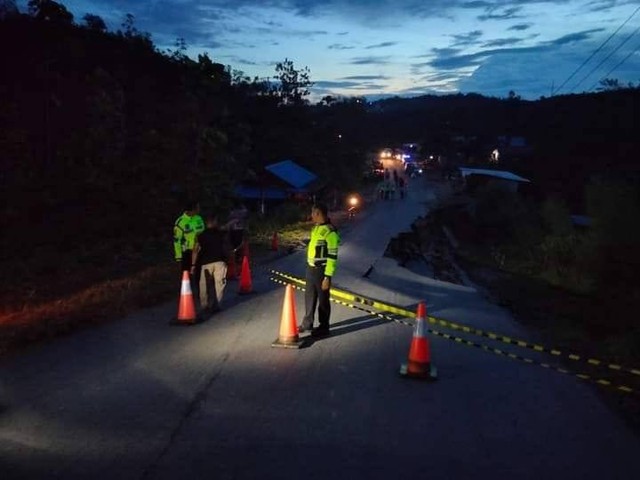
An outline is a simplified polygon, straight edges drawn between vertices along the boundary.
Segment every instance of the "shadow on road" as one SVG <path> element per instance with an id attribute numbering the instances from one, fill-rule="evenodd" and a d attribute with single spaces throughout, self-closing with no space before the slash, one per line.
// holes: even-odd
<path id="1" fill-rule="evenodd" d="M 309 337 L 309 346 L 317 341 L 333 338 L 366 329 L 389 323 L 390 321 L 368 315 L 369 316 L 360 317 L 346 320 L 335 323 L 331 325 L 331 334 L 323 337 Z"/>

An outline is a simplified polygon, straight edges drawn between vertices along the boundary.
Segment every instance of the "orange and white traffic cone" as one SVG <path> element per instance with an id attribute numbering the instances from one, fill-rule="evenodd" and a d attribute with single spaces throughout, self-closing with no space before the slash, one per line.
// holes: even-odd
<path id="1" fill-rule="evenodd" d="M 182 277 L 179 304 L 177 317 L 170 323 L 177 325 L 192 325 L 197 322 L 197 318 L 194 299 L 191 287 L 191 282 L 189 272 L 185 270 Z"/>
<path id="2" fill-rule="evenodd" d="M 271 248 L 272 251 L 277 251 L 279 246 L 278 243 L 278 236 L 277 232 L 274 232 L 272 239 Z"/>
<path id="3" fill-rule="evenodd" d="M 304 340 L 300 340 L 299 338 L 296 314 L 294 287 L 290 284 L 287 284 L 284 299 L 278 338 L 272 343 L 271 347 L 276 347 L 297 349 L 302 347 Z"/>
<path id="4" fill-rule="evenodd" d="M 253 293 L 251 274 L 248 257 L 244 256 L 242 261 L 242 265 L 239 286 L 239 293 L 244 294 Z"/>
<path id="5" fill-rule="evenodd" d="M 400 374 L 405 377 L 435 380 L 437 377 L 437 370 L 431 363 L 430 345 L 426 334 L 427 330 L 426 321 L 426 305 L 421 301 L 417 306 L 416 321 L 409 353 L 408 363 L 401 365 Z"/>

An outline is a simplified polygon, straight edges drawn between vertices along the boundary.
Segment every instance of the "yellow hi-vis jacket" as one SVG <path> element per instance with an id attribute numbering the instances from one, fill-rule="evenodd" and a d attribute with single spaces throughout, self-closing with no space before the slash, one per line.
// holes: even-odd
<path id="1" fill-rule="evenodd" d="M 318 267 L 324 267 L 324 276 L 331 277 L 335 272 L 338 254 L 339 236 L 337 231 L 333 225 L 329 223 L 314 226 L 311 231 L 311 236 L 307 251 L 307 261 L 308 265 Z"/>
<path id="2" fill-rule="evenodd" d="M 183 252 L 187 250 L 193 250 L 196 240 L 196 238 L 205 228 L 204 222 L 201 216 L 197 214 L 192 216 L 183 213 L 175 222 L 173 231 L 174 239 L 174 252 L 176 260 L 182 260 Z"/>

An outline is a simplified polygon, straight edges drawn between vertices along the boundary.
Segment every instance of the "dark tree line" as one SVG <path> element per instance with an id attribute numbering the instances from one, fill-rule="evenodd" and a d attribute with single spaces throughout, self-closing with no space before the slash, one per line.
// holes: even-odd
<path id="1" fill-rule="evenodd" d="M 3 203 L 0 216 L 7 246 L 19 241 L 24 250 L 53 242 L 58 249 L 75 248 L 77 242 L 129 238 L 166 232 L 188 196 L 198 197 L 208 210 L 223 208 L 231 202 L 233 185 L 246 179 L 257 178 L 265 165 L 289 157 L 331 181 L 339 173 L 333 166 L 340 160 L 341 172 L 361 170 L 364 159 L 357 136 L 344 131 L 344 141 L 336 142 L 335 126 L 327 120 L 342 104 L 316 110 L 306 100 L 311 83 L 308 69 L 297 70 L 289 59 L 277 64 L 273 79 L 252 79 L 217 62 L 205 54 L 193 60 L 186 56 L 186 41 L 177 39 L 175 50 L 160 52 L 154 45 L 149 34 L 137 30 L 133 16 L 127 14 L 118 32 L 108 32 L 102 18 L 88 13 L 80 26 L 62 4 L 47 0 L 31 0 L 28 14 L 9 14 L 0 22 L 0 42 L 14 47 L 2 49 L 2 63 L 9 66 L 0 80 L 0 150 L 2 154 Z M 10 226 L 27 219 L 31 234 L 26 238 Z"/>
<path id="2" fill-rule="evenodd" d="M 421 142 L 424 152 L 459 159 L 461 163 L 483 163 L 499 135 L 523 135 L 533 148 L 528 158 L 505 158 L 505 166 L 534 180 L 548 193 L 558 193 L 573 205 L 584 204 L 584 188 L 590 179 L 605 172 L 619 172 L 626 177 L 637 172 L 638 147 L 637 132 L 640 92 L 637 88 L 619 88 L 595 94 L 563 96 L 525 102 L 514 92 L 502 100 L 474 94 L 387 99 L 370 104 L 361 98 L 341 99 L 328 96 L 313 106 L 307 100 L 312 81 L 308 68 L 298 69 L 288 58 L 277 65 L 272 79 L 251 78 L 202 54 L 195 61 L 186 55 L 186 41 L 178 38 L 174 50 L 160 52 L 148 34 L 137 29 L 133 15 L 126 15 L 119 30 L 110 33 L 101 17 L 86 13 L 79 25 L 63 4 L 49 0 L 30 0 L 28 14 L 19 14 L 13 2 L 5 2 L 0 21 L 3 74 L 0 78 L 0 146 L 3 188 L 0 215 L 4 255 L 9 258 L 15 244 L 28 252 L 46 243 L 56 251 L 73 250 L 78 242 L 121 242 L 167 234 L 187 194 L 199 197 L 207 210 L 223 210 L 231 201 L 233 185 L 245 180 L 258 179 L 265 164 L 291 158 L 339 188 L 354 188 L 363 171 L 368 151 L 411 141 Z M 29 236 L 13 226 L 27 222 Z"/>

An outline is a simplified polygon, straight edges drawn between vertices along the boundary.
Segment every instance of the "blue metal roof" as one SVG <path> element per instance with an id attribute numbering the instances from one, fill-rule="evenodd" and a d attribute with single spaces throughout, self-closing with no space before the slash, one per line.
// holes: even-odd
<path id="1" fill-rule="evenodd" d="M 275 164 L 270 165 L 264 168 L 296 189 L 302 189 L 317 179 L 316 175 L 290 160 L 286 160 Z"/>

